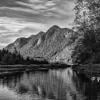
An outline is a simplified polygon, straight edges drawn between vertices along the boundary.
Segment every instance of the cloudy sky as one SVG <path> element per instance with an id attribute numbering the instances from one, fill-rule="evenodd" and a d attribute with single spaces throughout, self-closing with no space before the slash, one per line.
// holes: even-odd
<path id="1" fill-rule="evenodd" d="M 71 27 L 71 23 L 73 22 L 74 17 L 74 13 L 73 9 L 74 5 L 74 0 L 0 0 L 0 49 L 4 47 L 8 44 L 12 42 L 17 38 L 22 37 L 27 37 L 33 34 L 36 34 L 40 31 L 45 31 L 50 27 L 55 24 L 60 26 L 63 27 Z"/>

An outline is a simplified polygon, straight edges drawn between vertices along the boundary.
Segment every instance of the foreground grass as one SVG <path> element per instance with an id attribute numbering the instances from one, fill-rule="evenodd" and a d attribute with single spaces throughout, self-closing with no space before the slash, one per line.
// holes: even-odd
<path id="1" fill-rule="evenodd" d="M 42 73 L 34 74 L 34 76 L 27 77 L 29 76 L 25 75 L 24 76 L 24 77 L 20 83 L 16 88 L 17 92 L 22 95 L 27 95 L 25 94 L 32 96 L 30 97 L 34 99 L 31 100 L 35 100 L 36 97 L 37 99 L 38 100 L 49 100 L 47 99 L 54 100 L 83 100 L 83 96 L 78 92 L 76 88 L 73 84 L 74 83 L 68 82 L 70 83 L 69 85 L 67 81 L 67 84 L 64 79 L 60 77 L 60 72 L 59 75 L 54 71 L 52 71 L 46 74 Z M 66 78 L 69 76 L 66 74 L 67 76 L 65 76 Z"/>

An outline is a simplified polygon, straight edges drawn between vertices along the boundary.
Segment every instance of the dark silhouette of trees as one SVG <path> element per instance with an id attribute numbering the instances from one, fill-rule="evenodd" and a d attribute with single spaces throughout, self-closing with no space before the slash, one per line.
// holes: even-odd
<path id="1" fill-rule="evenodd" d="M 35 60 L 31 58 L 27 57 L 28 58 L 24 58 L 20 55 L 21 54 L 17 52 L 17 51 L 13 53 L 12 53 L 7 50 L 3 50 L 5 49 L 1 50 L 0 51 L 0 64 L 3 65 L 8 65 L 21 64 L 48 64 L 48 61 L 45 60 L 41 61 Z"/>

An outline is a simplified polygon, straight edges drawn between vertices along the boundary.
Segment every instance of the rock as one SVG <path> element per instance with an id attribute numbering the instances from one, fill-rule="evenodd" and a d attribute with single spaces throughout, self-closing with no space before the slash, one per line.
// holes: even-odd
<path id="1" fill-rule="evenodd" d="M 19 52 L 20 52 L 21 55 L 26 58 L 26 57 L 35 58 L 43 58 L 51 62 L 60 62 L 68 64 L 72 64 L 72 57 L 71 59 L 72 52 L 74 48 L 74 45 L 77 43 L 75 42 L 78 36 L 77 33 L 70 29 L 66 28 L 61 28 L 55 25 L 53 26 L 45 33 L 46 32 L 41 32 L 36 35 L 33 35 L 28 38 L 20 38 L 15 41 L 15 42 L 10 44 L 6 47 L 4 48 L 11 52 L 14 52 L 15 50 L 15 49 Z"/>

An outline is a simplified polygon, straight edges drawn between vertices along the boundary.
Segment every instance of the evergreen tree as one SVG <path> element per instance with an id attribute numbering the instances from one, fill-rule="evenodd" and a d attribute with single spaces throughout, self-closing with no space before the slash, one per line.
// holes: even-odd
<path id="1" fill-rule="evenodd" d="M 4 64 L 2 65 L 7 64 L 5 65 L 9 64 L 7 65 L 21 64 L 27 64 L 25 65 L 30 64 L 45 64 L 43 63 L 48 64 L 48 63 L 46 60 L 42 61 L 35 60 L 31 58 L 27 57 L 26 59 L 21 56 L 20 53 L 19 54 L 16 49 L 16 52 L 12 53 L 8 51 L 3 49 L 4 50 L 0 50 L 0 64 Z"/>

